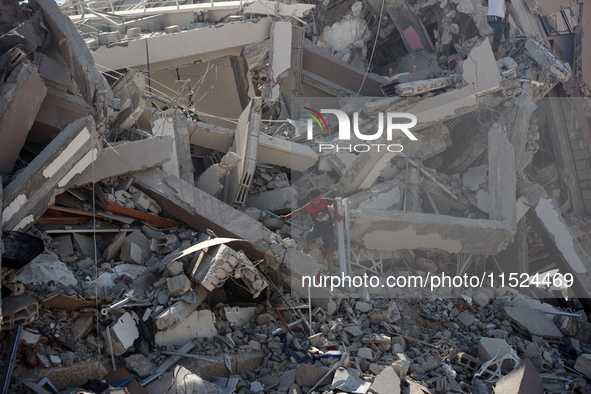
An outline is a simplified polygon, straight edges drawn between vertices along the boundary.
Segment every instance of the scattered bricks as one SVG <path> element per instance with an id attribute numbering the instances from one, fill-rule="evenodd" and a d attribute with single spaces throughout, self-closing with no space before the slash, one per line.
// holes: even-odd
<path id="1" fill-rule="evenodd" d="M 358 350 L 357 354 L 360 358 L 372 361 L 374 357 L 373 352 L 371 348 L 363 347 Z"/>
<path id="2" fill-rule="evenodd" d="M 392 367 L 386 367 L 375 379 L 371 385 L 369 389 L 370 392 L 378 394 L 400 394 L 400 378 L 397 374 Z"/>
<path id="3" fill-rule="evenodd" d="M 591 379 L 591 354 L 581 354 L 577 359 L 577 360 L 574 366 L 574 369 L 580 372 L 586 376 L 586 377 Z"/>
<path id="4" fill-rule="evenodd" d="M 529 359 L 524 359 L 508 374 L 500 379 L 496 384 L 494 390 L 494 394 L 541 394 L 545 393 L 543 381 L 535 367 Z"/>
<path id="5" fill-rule="evenodd" d="M 133 344 L 135 340 L 140 336 L 135 322 L 129 312 L 127 312 L 114 322 L 108 329 L 112 344 L 112 351 L 115 356 L 119 356 L 125 353 Z M 107 331 L 105 331 L 103 335 L 105 340 L 105 349 L 110 355 L 111 351 L 108 341 Z"/>
<path id="6" fill-rule="evenodd" d="M 124 360 L 126 368 L 136 374 L 140 377 L 146 377 L 151 375 L 155 371 L 155 367 L 153 363 L 147 358 L 141 354 L 134 354 Z"/>
<path id="7" fill-rule="evenodd" d="M 137 244 L 133 243 L 125 243 L 121 246 L 121 250 L 120 259 L 123 261 L 128 263 L 141 264 L 143 263 L 142 252 L 141 248 Z"/>
<path id="8" fill-rule="evenodd" d="M 184 294 L 191 289 L 191 282 L 186 275 L 183 274 L 167 279 L 167 285 L 170 297 L 178 297 Z"/>
<path id="9" fill-rule="evenodd" d="M 325 374 L 329 371 L 329 368 L 321 367 L 316 367 L 311 365 L 303 364 L 299 364 L 297 368 L 296 383 L 301 387 L 305 388 L 309 388 L 314 387 L 317 383 L 320 386 L 330 384 L 332 381 L 334 373 L 329 374 L 326 378 L 322 379 Z"/>

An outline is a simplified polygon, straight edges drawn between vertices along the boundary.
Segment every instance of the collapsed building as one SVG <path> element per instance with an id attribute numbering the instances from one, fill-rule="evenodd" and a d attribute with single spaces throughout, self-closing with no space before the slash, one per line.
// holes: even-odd
<path id="1" fill-rule="evenodd" d="M 32 0 L 26 4 L 7 2 L 0 13 L 0 169 L 2 173 L 2 392 L 28 393 L 299 392 L 413 393 L 446 392 L 586 392 L 591 378 L 590 261 L 591 163 L 591 72 L 585 34 L 591 17 L 583 1 L 513 0 L 511 15 L 511 38 L 498 62 L 493 55 L 485 8 L 470 0 L 424 1 L 349 1 L 312 4 L 267 1 L 195 3 L 187 0 L 66 2 L 59 6 L 52 0 Z M 326 250 L 320 242 L 304 253 L 303 241 L 312 221 L 299 217 L 286 222 L 277 217 L 307 203 L 311 187 L 336 200 L 345 220 L 336 223 L 338 273 L 326 273 Z M 385 283 L 386 278 L 444 277 L 489 278 L 493 284 L 406 285 Z M 332 284 L 339 275 L 357 278 L 370 275 L 379 280 L 377 285 Z M 393 118 L 415 118 L 411 128 Z"/>

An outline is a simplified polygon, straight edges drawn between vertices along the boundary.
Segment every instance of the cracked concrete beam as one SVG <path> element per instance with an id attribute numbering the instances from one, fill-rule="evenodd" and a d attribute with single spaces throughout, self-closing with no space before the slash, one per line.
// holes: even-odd
<path id="1" fill-rule="evenodd" d="M 546 249 L 562 274 L 569 273 L 573 274 L 574 284 L 572 288 L 574 293 L 587 307 L 591 306 L 591 260 L 560 214 L 554 207 L 552 201 L 541 185 L 523 182 L 518 185 L 520 194 L 524 196 L 531 207 L 526 214 L 528 222 L 540 237 Z"/>
<path id="2" fill-rule="evenodd" d="M 0 146 L 0 173 L 8 173 L 12 170 L 38 112 L 46 95 L 47 90 L 37 71 L 36 67 L 28 61 L 24 61 L 13 70 L 0 93 L 0 137 L 3 142 Z"/>
<path id="3" fill-rule="evenodd" d="M 441 250 L 452 253 L 460 253 L 494 255 L 501 251 L 512 242 L 515 230 L 512 225 L 506 222 L 477 219 L 468 219 L 441 215 L 385 210 L 359 209 L 351 211 L 351 238 L 369 249 L 393 251 L 403 249 L 424 249 Z"/>
<path id="4" fill-rule="evenodd" d="M 23 230 L 29 227 L 37 218 L 41 216 L 52 203 L 56 195 L 68 188 L 74 176 L 85 170 L 98 155 L 100 147 L 97 138 L 94 120 L 89 116 L 79 119 L 72 123 L 53 139 L 33 161 L 6 187 L 3 204 L 2 228 L 6 230 Z"/>
<path id="5" fill-rule="evenodd" d="M 88 167 L 81 173 L 72 179 L 71 187 L 76 187 L 91 183 L 95 183 L 103 179 L 125 175 L 148 169 L 170 160 L 172 153 L 173 138 L 170 136 L 158 136 L 136 141 L 127 141 L 113 145 L 103 149 L 97 157 L 94 163 L 94 168 Z"/>
<path id="6" fill-rule="evenodd" d="M 203 232 L 210 228 L 217 236 L 245 239 L 249 243 L 240 243 L 240 247 L 251 260 L 266 259 L 266 264 L 269 269 L 276 270 L 282 263 L 286 265 L 287 269 L 300 275 L 308 275 L 312 272 L 318 272 L 318 263 L 310 256 L 294 249 L 282 246 L 280 238 L 257 221 L 188 183 L 159 169 L 151 169 L 135 175 L 136 185 L 158 203 L 164 210 L 191 226 Z M 231 246 L 236 247 L 237 243 Z"/>
<path id="7" fill-rule="evenodd" d="M 318 154 L 306 145 L 288 141 L 279 137 L 275 137 L 264 134 L 260 134 L 257 155 L 257 161 L 285 167 L 293 170 L 302 172 L 315 165 L 318 159 Z M 189 129 L 190 143 L 196 145 L 226 153 L 232 145 L 234 139 L 235 131 L 233 130 L 200 122 L 189 122 Z"/>
<path id="8" fill-rule="evenodd" d="M 544 72 L 550 72 L 559 82 L 566 82 L 570 79 L 572 72 L 569 64 L 564 62 L 560 59 L 547 48 L 531 38 L 526 41 L 525 48 L 529 54 L 539 65 Z"/>

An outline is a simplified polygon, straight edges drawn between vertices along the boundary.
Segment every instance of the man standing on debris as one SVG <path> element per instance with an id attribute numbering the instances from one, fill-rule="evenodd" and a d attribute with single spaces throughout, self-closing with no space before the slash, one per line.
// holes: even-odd
<path id="1" fill-rule="evenodd" d="M 309 191 L 308 196 L 311 202 L 302 207 L 286 215 L 279 216 L 284 220 L 302 213 L 310 215 L 315 227 L 306 235 L 306 248 L 303 252 L 308 253 L 311 249 L 311 241 L 316 238 L 322 237 L 327 253 L 327 260 L 328 270 L 331 271 L 333 264 L 333 255 L 335 246 L 334 235 L 333 220 L 328 207 L 333 205 L 336 221 L 342 220 L 342 216 L 339 214 L 336 201 L 333 199 L 326 199 L 321 197 L 321 193 L 318 189 L 314 188 Z"/>
<path id="2" fill-rule="evenodd" d="M 492 27 L 494 32 L 492 48 L 496 61 L 503 56 L 504 50 L 499 56 L 499 46 L 502 34 L 505 38 L 505 49 L 509 49 L 510 28 L 509 17 L 511 4 L 510 0 L 482 0 L 481 5 L 484 6 L 488 6 L 487 19 L 487 23 Z"/>

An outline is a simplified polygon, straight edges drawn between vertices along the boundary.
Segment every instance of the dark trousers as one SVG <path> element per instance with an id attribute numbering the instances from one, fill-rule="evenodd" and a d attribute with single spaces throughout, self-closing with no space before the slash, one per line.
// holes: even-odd
<path id="1" fill-rule="evenodd" d="M 510 35 L 510 23 L 506 22 L 488 21 L 489 26 L 493 27 L 494 33 L 492 47 L 492 51 L 496 53 L 498 52 L 498 49 L 502 35 L 504 34 L 505 40 L 505 46 L 507 46 L 509 41 Z"/>

